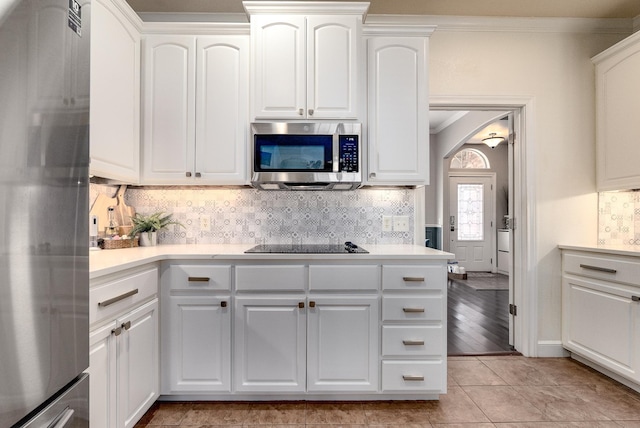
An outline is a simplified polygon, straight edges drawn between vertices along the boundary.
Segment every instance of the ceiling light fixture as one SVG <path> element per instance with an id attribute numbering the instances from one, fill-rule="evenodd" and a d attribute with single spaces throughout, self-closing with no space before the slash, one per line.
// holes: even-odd
<path id="1" fill-rule="evenodd" d="M 482 142 L 489 146 L 489 147 L 493 149 L 503 141 L 506 140 L 502 137 L 500 137 L 496 136 L 496 133 L 490 133 L 488 138 L 486 138 L 482 139 Z"/>

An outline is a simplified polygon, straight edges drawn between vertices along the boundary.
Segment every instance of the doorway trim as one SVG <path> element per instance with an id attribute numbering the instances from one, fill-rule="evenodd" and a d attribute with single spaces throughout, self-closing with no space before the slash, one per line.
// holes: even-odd
<path id="1" fill-rule="evenodd" d="M 554 355 L 551 349 L 539 356 L 538 343 L 538 310 L 539 306 L 537 280 L 537 266 L 536 261 L 537 247 L 534 239 L 536 235 L 535 206 L 536 196 L 535 179 L 535 152 L 532 144 L 535 98 L 526 96 L 430 96 L 430 109 L 451 110 L 495 110 L 508 111 L 513 114 L 513 133 L 509 138 L 509 144 L 513 144 L 514 154 L 514 187 L 513 216 L 516 220 L 516 226 L 513 232 L 514 254 L 513 265 L 514 301 L 518 309 L 518 314 L 514 319 L 515 348 L 525 356 L 533 357 Z M 436 159 L 437 163 L 443 159 Z"/>

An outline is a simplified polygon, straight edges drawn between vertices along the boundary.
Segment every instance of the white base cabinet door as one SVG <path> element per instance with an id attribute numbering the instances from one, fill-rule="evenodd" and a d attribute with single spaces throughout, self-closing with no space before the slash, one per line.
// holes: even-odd
<path id="1" fill-rule="evenodd" d="M 163 330 L 168 328 L 168 335 L 163 336 L 163 352 L 168 363 L 162 367 L 164 372 L 163 394 L 186 392 L 231 392 L 231 350 L 229 297 L 199 296 L 168 296 L 169 303 L 162 306 L 169 311 L 163 315 L 168 318 L 167 322 L 163 321 Z"/>
<path id="2" fill-rule="evenodd" d="M 90 337 L 90 366 L 88 370 L 90 377 L 90 423 L 92 427 L 119 428 L 132 428 L 159 396 L 159 379 L 158 300 L 154 299 L 110 323 L 91 332 Z"/>
<path id="3" fill-rule="evenodd" d="M 378 391 L 378 383 L 379 335 L 378 331 L 379 309 L 378 297 L 358 297 L 342 296 L 338 297 L 310 296 L 309 303 L 307 325 L 308 332 L 307 391 Z"/>
<path id="4" fill-rule="evenodd" d="M 90 365 L 87 371 L 90 376 L 90 424 L 92 428 L 107 428 L 118 427 L 116 420 L 117 385 L 116 340 L 115 332 L 117 325 L 116 321 L 90 332 Z"/>
<path id="5" fill-rule="evenodd" d="M 640 312 L 639 303 L 633 300 L 629 291 L 596 281 L 569 277 L 563 278 L 563 342 L 566 347 L 618 373 L 623 373 L 626 377 L 640 381 L 640 357 L 637 353 L 640 342 L 637 338 L 640 333 Z M 640 297 L 640 289 L 636 294 Z"/>
<path id="6" fill-rule="evenodd" d="M 306 318 L 304 296 L 299 297 L 237 297 L 235 303 L 235 353 L 234 357 L 235 391 L 252 392 L 305 392 L 306 356 Z"/>
<path id="7" fill-rule="evenodd" d="M 158 300 L 156 299 L 131 312 L 131 313 L 119 320 L 124 331 L 119 338 L 118 355 L 118 412 L 119 426 L 130 428 L 134 426 L 155 401 L 159 395 L 159 333 Z"/>

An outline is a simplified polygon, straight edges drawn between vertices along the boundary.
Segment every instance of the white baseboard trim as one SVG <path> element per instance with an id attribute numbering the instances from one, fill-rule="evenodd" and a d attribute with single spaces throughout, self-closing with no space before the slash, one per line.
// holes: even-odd
<path id="1" fill-rule="evenodd" d="M 548 358 L 555 357 L 567 357 L 570 355 L 569 352 L 564 349 L 561 341 L 537 341 L 537 357 L 544 357 Z"/>

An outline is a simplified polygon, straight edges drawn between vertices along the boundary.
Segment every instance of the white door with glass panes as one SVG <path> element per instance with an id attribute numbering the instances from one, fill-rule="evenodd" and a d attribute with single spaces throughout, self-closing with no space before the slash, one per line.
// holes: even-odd
<path id="1" fill-rule="evenodd" d="M 495 224 L 495 174 L 469 176 L 463 175 L 449 175 L 449 184 L 450 199 L 449 208 L 449 236 L 450 244 L 449 251 L 454 253 L 458 266 L 463 267 L 468 271 L 493 271 L 495 265 L 493 256 Z"/>

